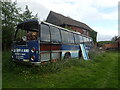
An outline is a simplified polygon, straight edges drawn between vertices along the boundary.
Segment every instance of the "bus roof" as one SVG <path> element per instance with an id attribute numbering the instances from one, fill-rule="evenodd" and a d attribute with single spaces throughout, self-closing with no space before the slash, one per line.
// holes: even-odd
<path id="1" fill-rule="evenodd" d="M 17 24 L 17 28 L 28 30 L 39 31 L 38 28 L 39 23 L 38 20 L 34 19 L 28 19 L 30 20 L 26 20 L 21 22 Z"/>
<path id="2" fill-rule="evenodd" d="M 38 20 L 34 19 L 27 19 L 29 20 L 22 21 L 17 24 L 18 25 L 23 24 L 29 22 L 38 22 Z"/>
<path id="3" fill-rule="evenodd" d="M 18 23 L 17 25 L 18 29 L 20 26 L 21 28 L 24 27 L 25 23 L 28 24 L 26 23 L 33 24 L 34 23 L 39 24 L 39 23 L 39 21 L 36 19 L 29 19 Z M 80 35 L 85 36 L 83 37 L 92 38 L 90 37 L 85 35 L 74 31 L 71 31 L 65 28 L 58 26 L 55 25 L 47 22 L 41 21 L 43 22 L 40 22 L 41 23 L 42 23 L 56 27 L 64 30 L 70 32 Z M 30 26 L 29 24 L 28 26 Z"/>
<path id="4" fill-rule="evenodd" d="M 78 32 L 68 30 L 68 29 L 58 26 L 55 25 L 47 22 L 40 22 L 42 23 L 50 25 L 64 30 L 70 32 L 81 35 L 88 38 L 92 38 L 90 37 L 85 35 Z"/>

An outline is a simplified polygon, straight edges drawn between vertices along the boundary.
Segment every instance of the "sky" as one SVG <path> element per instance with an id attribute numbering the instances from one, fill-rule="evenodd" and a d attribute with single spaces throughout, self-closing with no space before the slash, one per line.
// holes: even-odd
<path id="1" fill-rule="evenodd" d="M 65 16 L 68 16 L 74 19 L 75 20 L 82 22 L 86 24 L 92 28 L 94 30 L 98 32 L 97 37 L 97 41 L 109 41 L 114 36 L 118 36 L 118 4 L 119 0 L 18 0 L 17 3 L 18 3 L 18 7 L 21 7 L 23 11 L 24 9 L 25 11 L 25 5 L 28 5 L 29 9 L 34 13 L 32 14 L 36 14 L 38 13 L 39 20 L 43 21 L 44 20 L 46 19 L 50 11 L 51 10 L 55 12 L 59 13 Z"/>

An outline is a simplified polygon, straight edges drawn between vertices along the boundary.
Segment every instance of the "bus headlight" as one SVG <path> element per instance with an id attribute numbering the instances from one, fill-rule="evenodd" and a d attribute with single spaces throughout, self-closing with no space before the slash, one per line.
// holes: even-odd
<path id="1" fill-rule="evenodd" d="M 33 56 L 35 55 L 31 56 L 31 60 L 34 61 L 35 60 L 35 56 Z"/>
<path id="2" fill-rule="evenodd" d="M 36 51 L 34 47 L 31 49 L 32 54 L 33 53 Z"/>

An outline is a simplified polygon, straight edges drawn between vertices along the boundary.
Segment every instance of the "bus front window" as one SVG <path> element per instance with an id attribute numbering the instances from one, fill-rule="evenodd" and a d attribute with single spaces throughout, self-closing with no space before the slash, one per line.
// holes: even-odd
<path id="1" fill-rule="evenodd" d="M 38 37 L 38 32 L 28 32 L 26 36 L 26 39 L 29 40 L 36 40 Z"/>
<path id="2" fill-rule="evenodd" d="M 17 28 L 16 34 L 15 35 L 15 39 L 13 40 L 18 41 L 22 41 L 35 40 L 38 38 L 39 26 L 39 24 L 37 20 L 28 20 L 18 23 Z"/>
<path id="3" fill-rule="evenodd" d="M 27 33 L 27 31 L 25 30 L 19 29 L 15 32 L 17 32 L 16 35 L 15 40 L 18 41 L 25 41 L 26 39 L 26 37 L 25 37 Z"/>
<path id="4" fill-rule="evenodd" d="M 18 41 L 24 41 L 33 40 L 37 40 L 38 36 L 38 32 L 30 31 L 18 29 L 20 30 L 17 31 L 16 38 L 15 40 Z"/>

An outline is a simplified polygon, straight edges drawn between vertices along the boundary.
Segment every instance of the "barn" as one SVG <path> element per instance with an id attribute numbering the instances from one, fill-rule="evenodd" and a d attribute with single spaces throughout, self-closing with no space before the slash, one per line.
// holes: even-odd
<path id="1" fill-rule="evenodd" d="M 58 13 L 51 11 L 50 12 L 46 20 L 46 22 L 48 22 L 58 26 L 62 26 L 61 27 L 76 31 L 76 32 L 80 32 L 82 34 L 92 37 L 94 42 L 96 42 L 97 34 L 97 32 L 95 31 L 86 24 L 79 21 L 75 20 L 71 18 Z"/>

